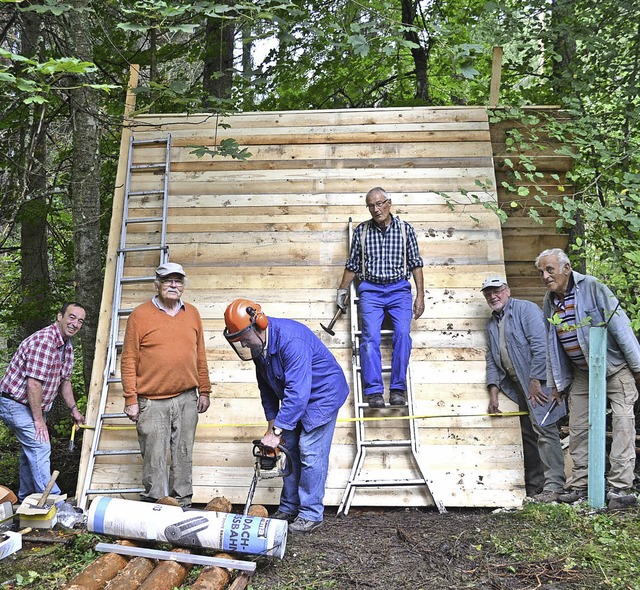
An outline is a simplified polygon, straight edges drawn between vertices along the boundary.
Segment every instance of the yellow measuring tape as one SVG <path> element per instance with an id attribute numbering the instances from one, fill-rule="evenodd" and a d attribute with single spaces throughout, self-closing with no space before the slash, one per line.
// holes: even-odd
<path id="1" fill-rule="evenodd" d="M 337 423 L 345 423 L 371 421 L 422 419 L 485 417 L 509 417 L 527 415 L 529 412 L 519 411 L 513 412 L 506 412 L 494 414 L 486 413 L 460 414 L 455 415 L 451 414 L 429 414 L 398 416 L 385 416 L 373 417 L 351 418 L 338 418 Z M 237 427 L 264 427 L 265 421 L 258 423 L 239 423 L 205 424 L 199 424 L 196 428 L 214 428 Z M 106 430 L 132 430 L 136 428 L 134 425 L 121 426 L 109 425 L 102 428 Z M 74 424 L 72 428 L 71 437 L 71 441 L 74 440 L 76 429 L 79 427 Z M 83 424 L 79 428 L 90 429 L 95 429 L 95 426 Z"/>

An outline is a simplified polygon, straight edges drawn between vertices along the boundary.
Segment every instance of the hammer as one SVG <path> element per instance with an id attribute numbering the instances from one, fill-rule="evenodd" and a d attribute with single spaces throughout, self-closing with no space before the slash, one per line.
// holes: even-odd
<path id="1" fill-rule="evenodd" d="M 333 331 L 333 327 L 341 313 L 343 313 L 341 309 L 339 307 L 328 326 L 326 328 L 322 323 L 320 324 L 323 330 L 330 334 L 330 335 L 335 336 L 335 332 Z"/>

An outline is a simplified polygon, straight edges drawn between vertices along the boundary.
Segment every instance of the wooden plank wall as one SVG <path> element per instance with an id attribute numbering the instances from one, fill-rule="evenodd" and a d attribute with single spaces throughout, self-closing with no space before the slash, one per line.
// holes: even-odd
<path id="1" fill-rule="evenodd" d="M 568 235 L 559 233 L 556 228 L 557 215 L 553 208 L 538 201 L 537 196 L 546 203 L 559 200 L 573 193 L 573 187 L 566 175 L 572 168 L 573 160 L 565 151 L 559 152 L 564 146 L 544 129 L 550 119 L 561 123 L 569 116 L 557 107 L 530 107 L 524 109 L 525 120 L 506 119 L 489 125 L 498 185 L 498 203 L 508 214 L 508 219 L 502 226 L 506 272 L 513 296 L 531 300 L 540 306 L 546 290 L 540 280 L 534 265 L 534 260 L 541 251 L 552 247 L 567 248 Z M 529 193 L 523 196 L 507 189 L 503 182 L 517 189 L 525 186 Z M 540 217 L 541 224 L 529 215 L 531 207 L 535 209 Z M 528 176 L 525 163 L 536 167 Z M 507 145 L 507 138 L 517 138 L 513 144 Z M 500 114 L 500 109 L 494 109 L 495 114 Z M 506 165 L 507 160 L 511 162 L 512 166 Z"/>
<path id="2" fill-rule="evenodd" d="M 349 217 L 358 223 L 370 217 L 364 206 L 364 193 L 380 184 L 392 194 L 393 211 L 415 226 L 425 264 L 426 312 L 413 326 L 412 378 L 418 416 L 434 416 L 417 420 L 422 455 L 441 499 L 450 507 L 519 505 L 524 497 L 521 442 L 517 417 L 491 418 L 483 415 L 486 411 L 484 328 L 489 311 L 478 287 L 487 275 L 505 272 L 501 228 L 497 217 L 482 202 L 496 200 L 496 193 L 479 190 L 476 181 L 496 183 L 489 125 L 485 108 L 400 108 L 386 109 L 241 114 L 219 119 L 214 116 L 145 115 L 135 118 L 132 133 L 137 140 L 172 135 L 168 233 L 171 260 L 184 264 L 189 280 L 184 297 L 199 308 L 205 325 L 208 360 L 214 391 L 211 407 L 200 421 L 194 457 L 195 503 L 222 494 L 238 505 L 244 502 L 253 471 L 250 441 L 265 432 L 252 363 L 242 363 L 222 337 L 224 308 L 236 297 L 247 297 L 261 303 L 267 315 L 289 317 L 309 325 L 331 349 L 351 382 L 351 347 L 348 318 L 337 322 L 335 338 L 321 331 L 319 323 L 329 321 L 335 310 L 335 292 L 348 253 L 347 230 Z M 342 408 L 330 460 L 326 505 L 338 505 L 355 455 L 352 398 Z M 93 475 L 92 487 L 137 486 L 140 480 L 140 457 L 99 457 Z M 433 501 L 421 488 L 356 492 L 354 505 L 423 506 Z M 196 145 L 210 146 L 231 136 L 253 154 L 246 162 L 217 157 L 196 158 L 191 152 Z M 406 455 L 384 453 L 368 461 L 365 470 L 396 477 L 415 473 Z M 157 262 L 156 254 L 139 254 L 126 257 L 125 276 L 151 273 Z M 130 448 L 138 446 L 133 429 L 105 432 L 100 448 Z M 407 422 L 391 420 L 367 425 L 374 436 L 401 437 Z M 159 202 L 153 197 L 132 199 L 130 215 L 146 217 L 157 213 Z M 124 290 L 123 307 L 133 307 L 152 296 L 151 288 L 131 285 Z M 254 500 L 268 504 L 277 504 L 278 481 L 260 482 Z M 158 227 L 148 223 L 132 229 L 132 243 L 156 243 Z M 131 190 L 157 187 L 159 177 L 150 172 L 135 174 Z M 135 163 L 162 161 L 158 147 L 136 147 Z M 106 411 L 122 411 L 121 386 L 111 385 Z M 99 378 L 90 392 L 89 421 L 95 420 Z M 86 432 L 81 463 L 86 467 L 91 434 Z M 101 321 L 108 325 L 110 312 L 103 308 Z M 517 409 L 504 398 L 503 411 Z"/>

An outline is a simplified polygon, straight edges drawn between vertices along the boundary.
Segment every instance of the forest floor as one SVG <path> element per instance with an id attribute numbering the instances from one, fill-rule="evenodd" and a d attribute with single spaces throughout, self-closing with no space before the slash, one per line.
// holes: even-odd
<path id="1" fill-rule="evenodd" d="M 526 504 L 522 510 L 494 511 L 483 509 L 457 509 L 445 514 L 426 509 L 374 509 L 352 508 L 348 516 L 337 518 L 334 509 L 328 509 L 323 526 L 312 533 L 289 536 L 283 560 L 257 558 L 257 569 L 249 588 L 253 590 L 316 590 L 320 589 L 359 590 L 481 589 L 496 590 L 640 589 L 640 523 L 638 508 L 618 513 L 590 511 L 586 506 L 544 505 Z M 22 552 L 0 561 L 0 586 L 7 589 L 51 590 L 59 587 L 97 555 L 91 549 L 99 539 L 111 543 L 113 539 L 80 532 L 67 546 L 26 542 Z M 187 590 L 197 577 L 200 568 L 194 568 L 180 589 Z M 237 559 L 248 559 L 238 554 Z"/>

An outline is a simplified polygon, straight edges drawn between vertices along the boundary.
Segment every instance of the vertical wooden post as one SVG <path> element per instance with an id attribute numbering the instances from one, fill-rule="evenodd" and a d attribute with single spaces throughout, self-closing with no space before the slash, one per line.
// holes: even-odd
<path id="1" fill-rule="evenodd" d="M 606 417 L 606 365 L 607 327 L 591 327 L 589 334 L 589 427 L 588 448 L 589 453 L 588 470 L 588 503 L 593 508 L 604 508 L 605 441 Z"/>
<path id="2" fill-rule="evenodd" d="M 489 107 L 494 108 L 498 105 L 500 92 L 501 80 L 501 71 L 503 52 L 503 48 L 499 46 L 493 47 L 492 69 L 490 87 Z"/>
<path id="3" fill-rule="evenodd" d="M 97 420 L 97 411 L 104 378 L 111 321 L 118 321 L 117 317 L 111 319 L 111 311 L 113 300 L 115 280 L 115 264 L 119 242 L 124 203 L 125 184 L 127 171 L 127 157 L 131 132 L 129 120 L 136 104 L 136 96 L 132 89 L 137 88 L 139 76 L 139 65 L 130 65 L 130 75 L 125 102 L 119 158 L 119 166 L 117 171 L 112 209 L 110 229 L 105 267 L 105 272 L 95 353 L 86 416 L 88 424 L 95 424 Z M 81 496 L 94 431 L 84 430 L 82 448 L 76 491 L 76 498 Z M 90 313 L 98 313 L 98 310 L 90 310 Z"/>

